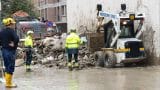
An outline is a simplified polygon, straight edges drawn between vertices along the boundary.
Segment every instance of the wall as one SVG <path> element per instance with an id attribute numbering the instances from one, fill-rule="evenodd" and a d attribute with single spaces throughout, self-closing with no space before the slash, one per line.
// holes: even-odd
<path id="1" fill-rule="evenodd" d="M 143 12 L 146 14 L 145 25 L 145 31 L 142 38 L 144 40 L 144 44 L 146 48 L 149 57 L 149 61 L 155 61 L 152 63 L 160 64 L 160 30 L 160 0 L 67 0 L 67 14 L 68 32 L 71 28 L 75 28 L 79 29 L 82 27 L 87 27 L 87 29 L 91 31 L 95 31 L 96 23 L 96 6 L 99 2 L 100 3 L 103 5 L 103 10 L 106 11 L 113 13 L 118 13 L 120 10 L 120 4 L 124 2 L 127 4 L 127 11 L 132 12 Z"/>
<path id="2" fill-rule="evenodd" d="M 78 28 L 82 25 L 86 25 L 86 26 L 90 28 L 88 29 L 93 29 L 95 25 L 94 20 L 95 22 L 96 15 L 95 17 L 96 10 L 95 12 L 96 6 L 96 4 L 98 0 L 67 0 L 67 17 L 68 29 L 76 27 L 77 28 Z"/>
<path id="3" fill-rule="evenodd" d="M 83 25 L 86 25 L 89 30 L 94 30 L 96 25 L 95 26 L 96 18 L 96 13 L 97 13 L 96 9 L 96 5 L 99 3 L 101 3 L 103 6 L 103 10 L 114 13 L 116 13 L 120 11 L 120 3 L 124 2 L 120 0 L 67 0 L 67 15 L 68 29 L 69 29 L 74 26 L 77 28 L 78 28 Z M 128 0 L 130 1 L 125 3 L 127 3 L 127 6 L 131 12 L 135 11 L 136 4 L 137 0 Z"/>

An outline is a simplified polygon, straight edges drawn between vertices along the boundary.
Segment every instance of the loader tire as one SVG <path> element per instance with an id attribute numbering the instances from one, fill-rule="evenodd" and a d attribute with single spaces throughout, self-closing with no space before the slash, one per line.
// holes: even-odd
<path id="1" fill-rule="evenodd" d="M 113 51 L 107 51 L 106 53 L 105 51 L 105 55 L 104 59 L 105 57 L 104 61 L 105 67 L 110 68 L 111 68 L 115 67 L 116 63 L 117 60 L 115 55 Z"/>
<path id="2" fill-rule="evenodd" d="M 95 52 L 96 67 L 97 66 L 102 67 L 106 66 L 104 64 L 104 56 L 102 51 L 99 51 Z"/>
<path id="3" fill-rule="evenodd" d="M 124 63 L 125 68 L 126 67 L 130 67 L 133 66 L 133 63 Z"/>

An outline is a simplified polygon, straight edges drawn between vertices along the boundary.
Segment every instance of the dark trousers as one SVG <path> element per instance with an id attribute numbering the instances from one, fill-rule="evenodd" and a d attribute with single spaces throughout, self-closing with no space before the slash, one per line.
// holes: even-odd
<path id="1" fill-rule="evenodd" d="M 71 62 L 72 60 L 72 55 L 74 55 L 74 58 L 75 62 L 78 62 L 78 48 L 69 48 L 71 49 L 67 49 L 68 57 L 68 62 Z"/>
<path id="2" fill-rule="evenodd" d="M 4 62 L 5 68 L 5 72 L 10 73 L 8 74 L 13 74 L 15 67 L 15 62 L 16 50 L 12 50 L 6 49 L 3 48 L 2 50 L 2 54 Z"/>
<path id="3" fill-rule="evenodd" d="M 26 51 L 26 65 L 31 65 L 32 59 L 32 49 L 31 48 L 27 48 Z"/>
<path id="4" fill-rule="evenodd" d="M 78 61 L 78 54 L 73 54 L 74 56 L 74 59 L 77 64 Z M 68 62 L 71 62 L 72 60 L 72 54 L 69 54 L 68 55 Z"/>

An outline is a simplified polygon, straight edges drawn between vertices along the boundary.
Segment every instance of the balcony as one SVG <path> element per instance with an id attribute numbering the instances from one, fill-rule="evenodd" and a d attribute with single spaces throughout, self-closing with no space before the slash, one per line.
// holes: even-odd
<path id="1" fill-rule="evenodd" d="M 48 3 L 45 4 L 45 2 L 42 2 L 38 5 L 35 6 L 39 9 L 38 10 L 47 8 L 51 8 L 58 7 L 66 5 L 66 0 L 60 0 L 59 2 L 51 4 L 51 3 L 46 4 Z"/>

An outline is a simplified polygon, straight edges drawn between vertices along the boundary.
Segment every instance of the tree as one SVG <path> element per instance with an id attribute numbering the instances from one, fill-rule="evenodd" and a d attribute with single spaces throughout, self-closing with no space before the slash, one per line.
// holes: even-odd
<path id="1" fill-rule="evenodd" d="M 36 13 L 34 11 L 34 6 L 31 2 L 31 0 L 2 0 L 2 17 L 6 17 L 11 15 L 17 11 L 22 10 L 28 13 L 30 16 L 35 17 L 36 15 Z"/>

